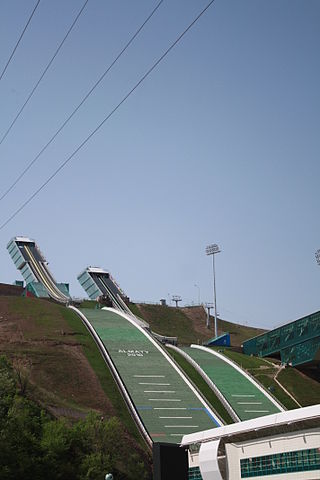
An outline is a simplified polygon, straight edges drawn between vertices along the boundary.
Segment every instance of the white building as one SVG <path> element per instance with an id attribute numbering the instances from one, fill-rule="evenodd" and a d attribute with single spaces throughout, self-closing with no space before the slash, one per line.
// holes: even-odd
<path id="1" fill-rule="evenodd" d="M 189 448 L 189 480 L 239 480 L 250 478 L 257 480 L 320 480 L 320 405 L 316 405 L 271 415 L 226 426 L 183 436 L 181 446 Z"/>

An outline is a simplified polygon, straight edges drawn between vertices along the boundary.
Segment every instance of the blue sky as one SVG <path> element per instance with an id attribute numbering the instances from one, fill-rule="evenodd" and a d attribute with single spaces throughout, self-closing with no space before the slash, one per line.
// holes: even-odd
<path id="1" fill-rule="evenodd" d="M 178 293 L 187 305 L 197 301 L 199 284 L 201 301 L 213 301 L 211 260 L 205 254 L 206 245 L 218 242 L 222 251 L 216 258 L 218 313 L 232 321 L 271 328 L 320 309 L 320 267 L 315 263 L 314 253 L 320 246 L 319 210 L 320 30 L 320 4 L 318 0 L 216 0 L 207 12 L 143 84 L 47 187 L 16 218 L 0 231 L 0 281 L 10 283 L 20 278 L 5 248 L 11 237 L 24 234 L 35 239 L 43 252 L 56 279 L 69 282 L 74 297 L 84 294 L 75 277 L 87 265 L 107 267 L 132 300 L 157 301 Z M 14 127 L 0 147 L 0 193 L 6 190 L 25 166 L 32 160 L 119 52 L 157 3 L 145 0 L 90 0 L 57 58 Z M 173 0 L 164 2 L 136 40 L 70 123 L 19 184 L 0 204 L 0 224 L 4 222 L 84 139 L 116 105 L 208 2 L 200 0 Z M 49 2 L 42 0 L 0 84 L 0 135 L 4 133 L 53 54 L 83 3 L 79 0 Z M 4 66 L 36 2 L 29 0 L 4 0 L 1 5 L 0 26 L 0 72 Z"/>

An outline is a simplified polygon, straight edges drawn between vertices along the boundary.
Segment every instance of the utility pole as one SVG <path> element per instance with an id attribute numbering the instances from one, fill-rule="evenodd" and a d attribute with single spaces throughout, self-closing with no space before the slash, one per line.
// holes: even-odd
<path id="1" fill-rule="evenodd" d="M 206 303 L 207 314 L 206 325 L 207 328 L 210 329 L 210 311 L 213 307 L 213 304 L 211 303 Z"/>
<path id="2" fill-rule="evenodd" d="M 176 302 L 176 307 L 178 307 L 178 302 L 182 301 L 182 300 L 181 296 L 177 295 L 173 295 L 172 298 L 173 301 Z"/>

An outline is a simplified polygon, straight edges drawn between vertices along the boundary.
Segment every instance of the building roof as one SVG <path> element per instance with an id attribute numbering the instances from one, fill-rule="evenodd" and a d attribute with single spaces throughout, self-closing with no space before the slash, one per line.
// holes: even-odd
<path id="1" fill-rule="evenodd" d="M 35 243 L 35 241 L 27 237 L 21 236 L 15 236 L 17 237 L 13 237 L 8 244 L 9 245 L 12 241 L 15 242 L 33 243 Z"/>
<path id="2" fill-rule="evenodd" d="M 229 437 L 231 441 L 239 440 L 241 436 L 246 439 L 250 437 L 257 437 L 257 432 L 260 437 L 263 432 L 264 437 L 273 433 L 280 433 L 285 430 L 294 431 L 303 424 L 303 428 L 311 428 L 316 426 L 320 426 L 320 404 L 316 405 L 278 413 L 225 426 L 217 428 L 189 434 L 184 436 L 181 443 L 184 446 L 196 443 L 201 443 L 224 438 Z"/>
<path id="3" fill-rule="evenodd" d="M 97 267 L 93 267 L 89 266 L 90 267 L 87 267 L 86 271 L 90 272 L 91 273 L 95 273 L 108 274 L 109 272 L 101 268 Z"/>

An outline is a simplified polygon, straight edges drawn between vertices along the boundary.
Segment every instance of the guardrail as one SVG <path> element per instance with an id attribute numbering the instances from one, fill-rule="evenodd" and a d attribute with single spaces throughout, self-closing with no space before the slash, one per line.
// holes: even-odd
<path id="1" fill-rule="evenodd" d="M 155 339 L 159 341 L 160 343 L 164 344 L 177 345 L 178 341 L 178 337 L 170 337 L 155 333 L 156 332 L 151 331 L 151 333 Z"/>

